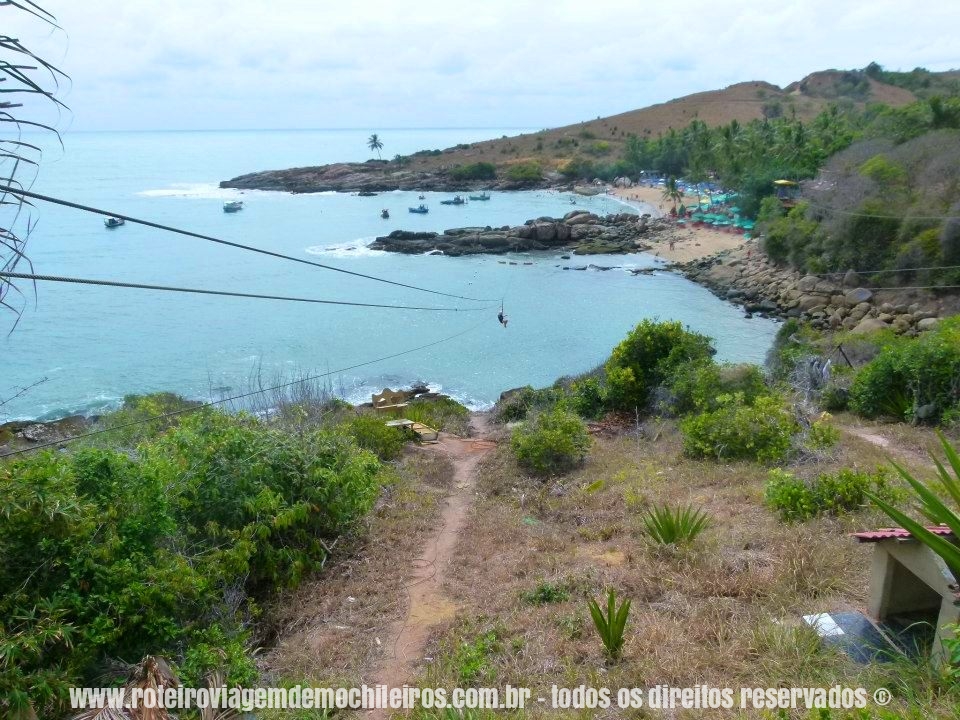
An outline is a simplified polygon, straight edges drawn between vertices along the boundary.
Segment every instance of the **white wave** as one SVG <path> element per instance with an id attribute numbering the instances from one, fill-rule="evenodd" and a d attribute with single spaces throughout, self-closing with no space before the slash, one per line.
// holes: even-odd
<path id="1" fill-rule="evenodd" d="M 136 194 L 144 197 L 173 197 L 199 199 L 219 199 L 223 200 L 239 198 L 244 195 L 245 191 L 229 188 L 220 188 L 217 184 L 207 183 L 175 183 L 166 188 L 146 190 Z"/>
<path id="2" fill-rule="evenodd" d="M 376 237 L 367 237 L 344 243 L 329 245 L 319 245 L 307 247 L 306 252 L 312 255 L 319 255 L 338 258 L 353 258 L 378 256 L 386 254 L 385 251 L 371 250 L 368 246 Z"/>

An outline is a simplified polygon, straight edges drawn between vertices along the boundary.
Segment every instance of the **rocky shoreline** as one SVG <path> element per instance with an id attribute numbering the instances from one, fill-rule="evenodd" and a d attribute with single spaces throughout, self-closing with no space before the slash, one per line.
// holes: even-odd
<path id="1" fill-rule="evenodd" d="M 648 216 L 625 213 L 612 214 L 602 217 L 583 210 L 574 210 L 562 218 L 540 217 L 518 226 L 454 228 L 442 232 L 414 232 L 399 230 L 375 239 L 368 247 L 374 250 L 411 254 L 433 253 L 454 256 L 552 250 L 560 250 L 582 255 L 641 252 L 651 249 L 648 240 L 672 227 L 668 221 Z"/>
<path id="2" fill-rule="evenodd" d="M 855 272 L 825 276 L 807 275 L 774 265 L 754 246 L 671 266 L 692 281 L 705 286 L 720 298 L 743 306 L 746 312 L 784 318 L 795 318 L 825 331 L 848 331 L 859 334 L 888 329 L 900 334 L 912 336 L 936 326 L 940 318 L 957 312 L 958 296 L 937 297 L 928 292 L 913 290 L 873 290 L 863 287 L 863 278 Z"/>
<path id="3" fill-rule="evenodd" d="M 253 172 L 220 182 L 221 188 L 309 193 L 336 191 L 349 193 L 358 192 L 421 191 L 463 192 L 486 190 L 525 190 L 555 187 L 562 182 L 562 175 L 547 172 L 540 180 L 515 181 L 505 178 L 473 180 L 458 179 L 441 170 L 415 170 L 398 166 L 392 162 L 372 160 L 363 163 L 338 163 L 320 166 Z"/>

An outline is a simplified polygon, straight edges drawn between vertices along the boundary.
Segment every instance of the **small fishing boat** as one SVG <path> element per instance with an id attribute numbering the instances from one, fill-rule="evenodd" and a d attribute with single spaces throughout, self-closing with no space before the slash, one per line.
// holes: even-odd
<path id="1" fill-rule="evenodd" d="M 104 219 L 104 223 L 105 227 L 110 228 L 115 228 L 124 225 L 125 222 L 123 218 L 113 217 L 108 217 Z"/>
<path id="2" fill-rule="evenodd" d="M 236 212 L 243 209 L 243 201 L 226 201 L 223 205 L 223 211 L 227 213 L 231 213 Z"/>
<path id="3" fill-rule="evenodd" d="M 425 198 L 426 197 L 422 194 L 421 193 L 418 197 L 419 200 L 424 200 Z"/>
<path id="4" fill-rule="evenodd" d="M 466 201 L 461 195 L 457 195 L 451 200 L 442 200 L 440 204 L 449 205 L 461 205 L 466 203 Z"/>
<path id="5" fill-rule="evenodd" d="M 389 219 L 390 215 L 388 209 L 383 209 L 381 212 L 381 218 L 385 219 Z"/>
<path id="6" fill-rule="evenodd" d="M 408 208 L 410 213 L 423 214 L 427 214 L 429 211 L 427 205 L 421 204 L 416 208 L 412 207 Z"/>
<path id="7" fill-rule="evenodd" d="M 486 201 L 490 200 L 490 196 L 485 190 L 479 195 L 469 195 L 469 199 L 473 201 Z"/>

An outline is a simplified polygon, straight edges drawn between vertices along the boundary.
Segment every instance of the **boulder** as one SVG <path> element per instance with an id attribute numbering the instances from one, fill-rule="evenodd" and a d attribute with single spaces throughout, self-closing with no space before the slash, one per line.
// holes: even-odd
<path id="1" fill-rule="evenodd" d="M 851 331 L 852 334 L 865 334 L 881 330 L 888 329 L 889 325 L 881 320 L 868 317 L 861 320 Z"/>
<path id="2" fill-rule="evenodd" d="M 916 326 L 918 330 L 923 331 L 934 329 L 940 322 L 939 318 L 923 318 L 918 321 Z"/>
<path id="3" fill-rule="evenodd" d="M 847 287 L 856 287 L 859 282 L 859 275 L 851 269 L 852 270 L 848 270 L 843 279 L 843 285 Z"/>
<path id="4" fill-rule="evenodd" d="M 592 224 L 599 221 L 599 217 L 592 213 L 587 213 L 581 212 L 569 218 L 565 218 L 564 221 L 567 225 L 573 225 Z"/>
<path id="5" fill-rule="evenodd" d="M 812 275 L 807 275 L 799 280 L 796 288 L 802 292 L 809 292 L 815 289 L 820 279 Z"/>
<path id="6" fill-rule="evenodd" d="M 863 303 L 867 303 L 872 299 L 873 293 L 869 289 L 863 288 L 856 288 L 845 293 L 845 303 L 851 306 L 855 306 Z"/>

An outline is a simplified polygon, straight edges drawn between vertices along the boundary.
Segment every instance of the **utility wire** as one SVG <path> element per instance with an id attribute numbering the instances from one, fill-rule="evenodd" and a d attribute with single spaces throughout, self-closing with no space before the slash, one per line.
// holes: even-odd
<path id="1" fill-rule="evenodd" d="M 7 192 L 19 196 L 63 206 L 95 214 L 122 219 L 129 222 L 240 249 L 346 274 L 409 289 L 459 299 L 480 302 L 494 302 L 496 299 L 484 299 L 462 296 L 421 287 L 349 270 L 257 247 L 210 236 L 110 211 L 99 209 L 6 185 L 0 185 L 0 193 Z"/>
<path id="2" fill-rule="evenodd" d="M 959 220 L 960 216 L 926 215 L 928 216 L 910 214 L 898 215 L 887 215 L 866 213 L 842 210 L 838 208 L 834 208 L 813 204 L 808 202 L 808 208 L 854 217 L 861 217 L 882 219 L 903 220 L 907 219 L 914 220 Z"/>
<path id="3" fill-rule="evenodd" d="M 952 265 L 948 266 L 934 266 L 914 268 L 890 269 L 859 271 L 847 270 L 849 271 L 839 271 L 824 273 L 811 273 L 812 275 L 825 277 L 832 276 L 844 275 L 850 272 L 860 275 L 865 275 L 889 273 L 904 273 L 922 271 L 926 271 L 950 269 L 959 269 L 960 265 Z"/>
<path id="4" fill-rule="evenodd" d="M 195 412 L 218 405 L 277 390 L 318 379 L 414 353 L 426 349 L 448 342 L 472 332 L 486 322 L 486 320 L 458 333 L 430 343 L 382 357 L 273 386 L 224 398 L 134 421 L 75 435 L 64 439 L 39 444 L 29 448 L 24 448 L 0 454 L 1 459 L 71 442 L 168 418 Z"/>
<path id="5" fill-rule="evenodd" d="M 258 294 L 216 290 L 122 282 L 107 280 L 0 271 L 0 279 L 18 279 L 110 287 L 138 289 L 246 298 L 264 299 L 308 303 L 361 307 L 429 311 L 466 312 L 476 312 L 486 310 L 490 307 L 474 308 L 436 307 L 380 304 L 285 296 Z"/>

